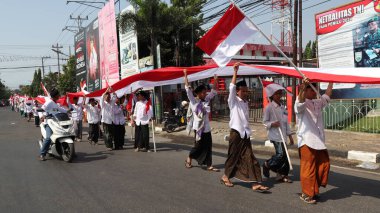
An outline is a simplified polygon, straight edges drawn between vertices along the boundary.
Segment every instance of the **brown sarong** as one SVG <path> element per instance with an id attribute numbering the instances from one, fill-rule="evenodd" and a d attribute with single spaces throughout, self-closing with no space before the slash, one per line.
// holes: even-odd
<path id="1" fill-rule="evenodd" d="M 311 148 L 306 145 L 299 148 L 300 162 L 300 176 L 302 192 L 307 195 L 311 197 L 315 196 L 315 195 L 319 194 L 319 187 L 326 187 L 328 180 L 328 176 L 330 168 L 329 156 L 327 150 L 316 150 Z"/>
<path id="2" fill-rule="evenodd" d="M 229 178 L 233 178 L 233 177 L 246 182 L 261 182 L 262 180 L 261 173 L 261 169 L 259 164 L 253 153 L 251 144 L 250 139 L 246 137 L 243 140 L 240 136 L 239 132 L 231 128 L 230 135 L 229 144 L 228 155 L 227 159 L 225 163 L 225 175 Z"/>

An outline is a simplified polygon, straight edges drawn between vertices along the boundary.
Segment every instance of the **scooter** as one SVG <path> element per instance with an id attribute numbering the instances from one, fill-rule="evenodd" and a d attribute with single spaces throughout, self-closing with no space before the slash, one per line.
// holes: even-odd
<path id="1" fill-rule="evenodd" d="M 164 112 L 164 116 L 163 120 L 164 130 L 169 133 L 173 132 L 176 128 L 183 126 L 186 126 L 187 122 L 186 117 L 185 119 L 185 114 L 183 109 L 175 108 L 174 110 L 175 114 L 170 116 L 168 112 Z"/>
<path id="2" fill-rule="evenodd" d="M 46 136 L 45 125 L 49 125 L 53 133 L 51 136 L 51 143 L 47 154 L 62 158 L 66 162 L 71 162 L 75 155 L 75 151 L 74 142 L 75 136 L 73 122 L 66 113 L 58 113 L 58 114 L 47 116 L 44 123 L 43 121 L 40 125 L 41 130 L 42 138 L 39 142 L 40 149 L 42 148 L 43 142 Z"/>

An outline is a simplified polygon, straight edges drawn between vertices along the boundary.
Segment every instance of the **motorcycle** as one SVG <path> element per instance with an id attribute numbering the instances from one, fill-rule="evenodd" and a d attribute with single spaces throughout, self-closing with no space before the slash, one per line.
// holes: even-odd
<path id="1" fill-rule="evenodd" d="M 173 132 L 176 128 L 187 125 L 186 114 L 184 111 L 184 109 L 180 109 L 176 108 L 172 110 L 176 111 L 174 115 L 170 115 L 168 112 L 164 112 L 164 116 L 163 120 L 164 130 L 169 133 Z"/>
<path id="2" fill-rule="evenodd" d="M 42 137 L 39 143 L 40 149 L 42 148 L 43 142 L 46 136 L 45 125 L 49 125 L 53 133 L 50 138 L 51 138 L 51 143 L 47 154 L 62 158 L 66 162 L 71 162 L 75 154 L 75 150 L 74 143 L 75 136 L 73 122 L 66 113 L 60 113 L 46 117 L 46 123 L 44 122 L 40 124 L 41 131 Z"/>

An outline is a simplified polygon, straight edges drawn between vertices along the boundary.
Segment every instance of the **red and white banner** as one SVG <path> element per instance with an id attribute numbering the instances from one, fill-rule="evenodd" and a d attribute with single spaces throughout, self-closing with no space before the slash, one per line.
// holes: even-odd
<path id="1" fill-rule="evenodd" d="M 158 86 L 177 84 L 183 83 L 183 69 L 187 69 L 189 82 L 213 77 L 215 73 L 219 76 L 233 76 L 233 64 L 231 63 L 224 67 L 219 67 L 216 65 L 212 65 L 188 67 L 170 67 L 152 70 L 127 77 L 128 78 L 123 79 L 111 86 L 116 92 L 118 96 L 121 96 L 139 88 L 150 88 Z M 380 70 L 376 68 L 335 68 L 331 69 L 311 68 L 300 68 L 300 71 L 306 75 L 311 81 L 318 82 L 351 83 L 380 84 Z M 298 78 L 302 78 L 294 68 L 281 66 L 251 65 L 241 64 L 238 73 L 239 76 L 245 76 L 282 74 Z M 87 95 L 87 97 L 100 97 L 107 89 L 103 89 L 94 92 Z"/>
<path id="2" fill-rule="evenodd" d="M 212 58 L 221 68 L 227 65 L 235 54 L 244 46 L 248 39 L 250 39 L 257 31 L 252 22 L 234 5 L 232 3 L 220 20 L 195 44 Z"/>

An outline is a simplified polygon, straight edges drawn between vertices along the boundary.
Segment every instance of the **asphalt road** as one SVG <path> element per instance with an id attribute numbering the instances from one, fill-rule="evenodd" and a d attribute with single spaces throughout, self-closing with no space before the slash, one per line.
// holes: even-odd
<path id="1" fill-rule="evenodd" d="M 50 158 L 46 162 L 37 161 L 38 151 L 39 128 L 20 117 L 18 113 L 12 112 L 5 108 L 0 108 L 0 199 L 0 212 L 235 212 L 303 212 L 307 211 L 330 212 L 380 212 L 380 175 L 338 168 L 333 168 L 330 175 L 330 185 L 325 189 L 321 189 L 321 201 L 316 205 L 309 205 L 304 203 L 298 198 L 300 190 L 298 161 L 294 162 L 295 169 L 292 184 L 276 183 L 272 178 L 266 184 L 272 187 L 271 194 L 260 194 L 250 190 L 249 185 L 235 181 L 235 187 L 229 188 L 225 187 L 218 182 L 222 173 L 209 172 L 197 167 L 190 169 L 184 169 L 184 161 L 190 148 L 186 145 L 177 144 L 167 139 L 157 138 L 158 153 L 135 153 L 131 148 L 131 143 L 127 140 L 127 149 L 118 151 L 106 151 L 103 145 L 93 147 L 86 142 L 76 143 L 77 158 L 71 163 L 66 163 L 58 159 Z M 214 149 L 213 161 L 216 167 L 223 168 L 226 155 L 226 149 Z M 257 156 L 262 159 L 269 156 Z"/>

